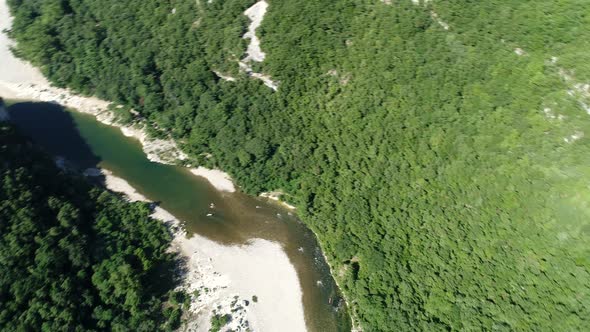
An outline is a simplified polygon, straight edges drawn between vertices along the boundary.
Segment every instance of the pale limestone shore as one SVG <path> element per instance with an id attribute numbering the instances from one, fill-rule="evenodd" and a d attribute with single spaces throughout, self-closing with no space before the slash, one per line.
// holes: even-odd
<path id="1" fill-rule="evenodd" d="M 211 316 L 215 314 L 232 314 L 232 321 L 223 330 L 245 331 L 249 328 L 254 331 L 306 331 L 302 301 L 302 294 L 295 269 L 279 244 L 260 239 L 251 240 L 247 245 L 235 246 L 225 246 L 198 235 L 193 235 L 189 239 L 181 228 L 179 220 L 158 205 L 151 216 L 166 223 L 175 230 L 172 248 L 187 258 L 185 284 L 181 287 L 191 294 L 190 314 L 194 317 L 185 329 L 193 331 L 209 331 Z M 88 169 L 84 172 L 88 176 L 104 176 L 106 187 L 112 191 L 122 193 L 131 201 L 150 201 L 124 180 L 117 177 L 107 170 Z M 251 300 L 256 295 L 257 302 Z"/>
<path id="2" fill-rule="evenodd" d="M 280 197 L 284 195 L 285 194 L 281 191 L 274 191 L 270 192 L 263 192 L 258 196 L 269 199 L 276 202 L 278 204 L 282 206 L 291 210 L 295 210 L 297 208 L 296 207 L 284 201 L 280 200 Z"/>
<path id="3" fill-rule="evenodd" d="M 199 167 L 195 168 L 191 168 L 190 171 L 195 175 L 203 177 L 207 179 L 216 189 L 220 191 L 232 193 L 236 191 L 235 186 L 230 176 L 226 173 L 219 170 L 205 168 L 203 167 Z"/>

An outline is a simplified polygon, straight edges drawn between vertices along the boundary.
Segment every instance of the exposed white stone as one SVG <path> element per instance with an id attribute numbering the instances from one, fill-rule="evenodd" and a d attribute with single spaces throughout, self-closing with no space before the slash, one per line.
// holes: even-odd
<path id="1" fill-rule="evenodd" d="M 217 71 L 213 71 L 216 75 L 217 76 L 222 79 L 226 81 L 230 81 L 231 82 L 236 81 L 236 78 L 235 78 L 231 76 L 225 75 Z"/>
<path id="2" fill-rule="evenodd" d="M 445 30 L 449 30 L 450 28 L 450 26 L 445 22 L 441 19 L 440 18 L 436 12 L 432 11 L 431 12 L 431 17 Z"/>
<path id="3" fill-rule="evenodd" d="M 269 75 L 254 72 L 250 64 L 252 61 L 257 62 L 262 62 L 265 58 L 265 54 L 260 47 L 260 41 L 256 35 L 256 29 L 260 26 L 269 4 L 263 0 L 258 2 L 246 10 L 244 13 L 251 21 L 247 31 L 242 38 L 251 40 L 247 48 L 246 57 L 239 62 L 239 67 L 250 76 L 262 80 L 265 85 L 276 91 L 278 88 L 278 82 L 272 80 Z"/>
<path id="4" fill-rule="evenodd" d="M 567 143 L 572 143 L 584 137 L 584 133 L 580 131 L 576 131 L 576 132 L 568 137 L 565 137 L 564 140 Z"/>
<path id="5" fill-rule="evenodd" d="M 250 76 L 256 78 L 260 80 L 268 87 L 275 91 L 279 90 L 278 89 L 278 82 L 272 80 L 270 76 L 265 74 L 257 73 L 252 72 L 251 74 L 250 72 Z"/>
<path id="6" fill-rule="evenodd" d="M 281 191 L 274 191 L 270 192 L 263 192 L 258 196 L 265 198 L 275 201 L 287 208 L 290 209 L 295 209 L 296 207 L 285 202 L 280 200 L 280 197 L 285 194 Z"/>
<path id="7" fill-rule="evenodd" d="M 268 7 L 268 3 L 263 0 L 258 2 L 246 10 L 244 13 L 251 21 L 251 23 L 248 27 L 248 31 L 244 34 L 243 39 L 251 39 L 246 52 L 247 56 L 242 61 L 246 63 L 250 61 L 262 62 L 265 58 L 265 53 L 261 50 L 260 45 L 260 41 L 256 35 L 256 30 L 261 24 L 264 16 Z"/>
<path id="8" fill-rule="evenodd" d="M 590 115 L 590 84 L 576 81 L 576 80 L 572 73 L 569 72 L 562 68 L 559 68 L 559 75 L 571 89 L 566 90 L 568 95 L 575 98 L 581 107 Z"/>
<path id="9" fill-rule="evenodd" d="M 527 54 L 522 48 L 521 48 L 515 48 L 514 53 L 520 56 L 528 55 Z"/>

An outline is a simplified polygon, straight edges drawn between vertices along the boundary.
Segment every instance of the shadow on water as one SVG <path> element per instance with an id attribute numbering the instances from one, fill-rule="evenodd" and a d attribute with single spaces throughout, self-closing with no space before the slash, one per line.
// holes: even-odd
<path id="1" fill-rule="evenodd" d="M 124 137 L 117 128 L 101 124 L 89 115 L 71 112 L 58 105 L 47 103 L 19 102 L 7 107 L 11 118 L 22 130 L 55 156 L 62 156 L 76 165 L 82 170 L 92 167 L 103 167 L 129 182 L 139 192 L 158 203 L 181 220 L 185 220 L 188 233 L 195 233 L 226 245 L 245 244 L 251 239 L 258 238 L 280 243 L 298 273 L 302 289 L 306 319 L 312 331 L 341 331 L 350 330 L 345 307 L 340 313 L 335 313 L 342 301 L 313 233 L 293 214 L 263 199 L 248 196 L 242 193 L 227 194 L 218 192 L 205 179 L 193 176 L 187 168 L 150 162 L 146 157 L 138 141 Z"/>
<path id="2" fill-rule="evenodd" d="M 92 148 L 82 135 L 77 123 L 70 112 L 58 104 L 42 102 L 19 102 L 9 105 L 6 109 L 10 117 L 10 121 L 17 126 L 22 133 L 30 137 L 46 151 L 56 158 L 62 157 L 68 168 L 83 171 L 88 168 L 97 168 L 102 159 L 94 153 Z M 149 294 L 163 294 L 171 290 L 181 282 L 179 269 L 175 261 L 170 261 L 165 264 L 156 267 L 152 274 L 145 277 L 159 282 L 146 283 L 151 289 L 145 292 Z M 91 181 L 99 185 L 105 185 L 105 178 L 101 176 L 92 176 Z M 0 97 L 0 106 L 3 101 Z"/>
<path id="3" fill-rule="evenodd" d="M 92 150 L 85 140 L 81 135 L 76 123 L 71 115 L 60 105 L 51 103 L 35 102 L 20 102 L 8 106 L 7 110 L 13 123 L 19 127 L 21 131 L 43 146 L 46 151 L 55 156 L 62 157 L 73 163 L 74 166 L 82 170 L 93 167 L 97 167 L 101 160 Z"/>

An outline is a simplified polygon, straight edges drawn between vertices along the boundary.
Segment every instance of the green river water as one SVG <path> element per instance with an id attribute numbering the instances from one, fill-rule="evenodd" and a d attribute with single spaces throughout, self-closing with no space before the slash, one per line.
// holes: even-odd
<path id="1" fill-rule="evenodd" d="M 183 221 L 189 233 L 194 232 L 224 245 L 245 244 L 249 239 L 260 238 L 280 243 L 297 271 L 303 293 L 303 301 L 306 323 L 309 330 L 321 332 L 336 331 L 350 331 L 350 321 L 344 304 L 312 232 L 287 210 L 262 198 L 251 197 L 241 193 L 221 193 L 211 186 L 205 179 L 192 175 L 186 168 L 149 162 L 137 140 L 123 136 L 118 128 L 102 124 L 89 115 L 65 110 L 60 106 L 48 103 L 13 102 L 8 108 L 12 121 L 54 156 L 62 156 L 81 169 L 92 167 L 103 167 L 112 171 L 115 175 L 124 179 L 150 200 L 159 202 L 161 206 Z M 212 217 L 205 216 L 212 210 L 208 207 L 213 202 L 216 211 Z"/>

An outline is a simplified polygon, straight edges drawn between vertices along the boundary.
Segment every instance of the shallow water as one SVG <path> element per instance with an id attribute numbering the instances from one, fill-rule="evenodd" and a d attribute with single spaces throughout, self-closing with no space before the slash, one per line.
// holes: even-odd
<path id="1" fill-rule="evenodd" d="M 307 327 L 311 331 L 350 331 L 350 322 L 346 309 L 313 234 L 289 211 L 265 199 L 251 197 L 241 193 L 222 193 L 213 188 L 205 179 L 192 175 L 186 168 L 149 162 L 138 141 L 124 136 L 118 128 L 101 124 L 89 115 L 65 110 L 60 106 L 48 103 L 19 102 L 9 106 L 8 110 L 14 123 L 52 154 L 64 157 L 81 169 L 92 167 L 103 167 L 112 171 L 115 175 L 124 179 L 145 196 L 154 201 L 186 223 L 187 231 L 199 234 L 222 244 L 242 244 L 253 238 L 260 238 L 280 243 L 297 271 L 303 293 L 303 303 Z"/>

